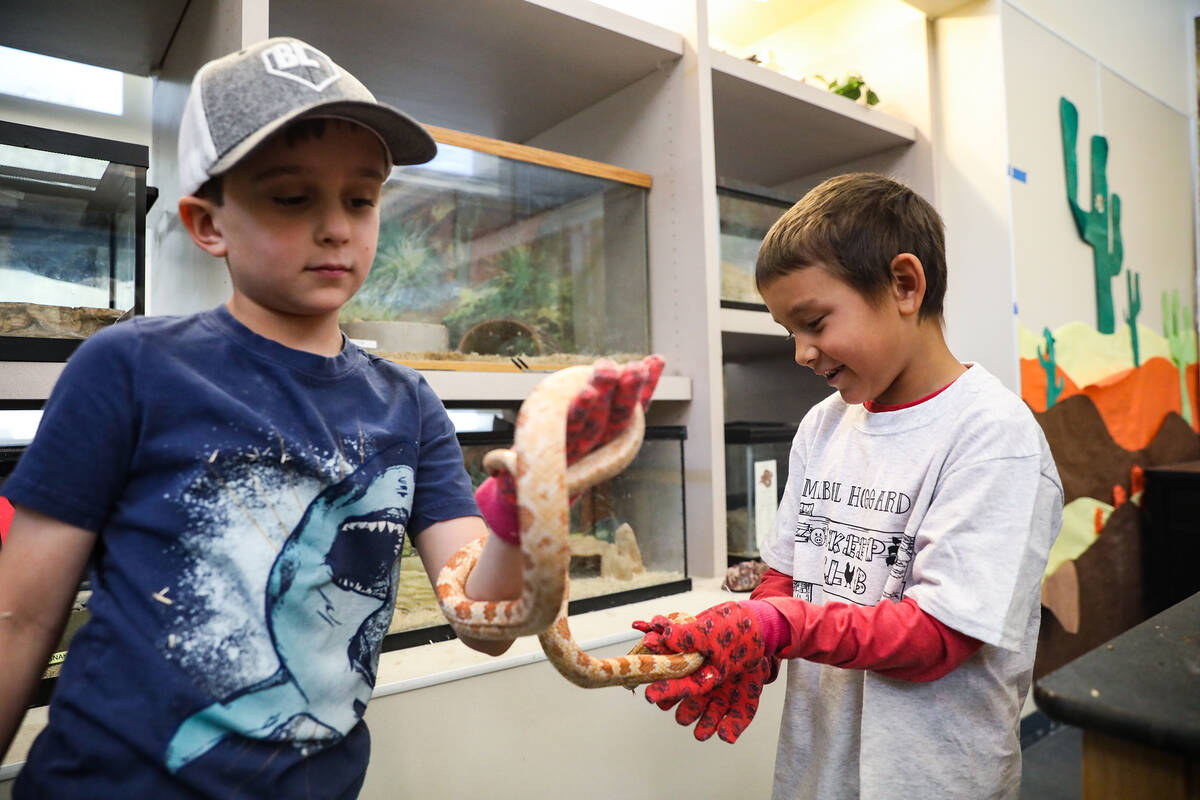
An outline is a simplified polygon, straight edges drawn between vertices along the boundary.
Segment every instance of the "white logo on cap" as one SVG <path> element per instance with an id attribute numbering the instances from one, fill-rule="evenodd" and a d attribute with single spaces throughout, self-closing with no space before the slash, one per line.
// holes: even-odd
<path id="1" fill-rule="evenodd" d="M 281 42 L 263 51 L 262 58 L 267 72 L 302 83 L 316 91 L 321 91 L 338 78 L 337 68 L 320 51 L 298 42 Z M 321 70 L 325 70 L 328 74 L 317 83 L 302 74 L 293 71 L 300 67 Z"/>

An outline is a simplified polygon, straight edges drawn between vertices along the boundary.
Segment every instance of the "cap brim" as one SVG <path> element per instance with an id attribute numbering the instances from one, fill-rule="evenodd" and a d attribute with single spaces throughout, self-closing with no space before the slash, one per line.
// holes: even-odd
<path id="1" fill-rule="evenodd" d="M 209 168 L 208 175 L 213 176 L 222 174 L 234 166 L 275 133 L 295 120 L 311 117 L 334 117 L 359 123 L 376 133 L 386 146 L 395 165 L 410 165 L 428 162 L 437 154 L 437 146 L 430 134 L 416 121 L 399 110 L 383 104 L 357 101 L 337 101 L 301 108 L 274 121 L 240 142 Z"/>

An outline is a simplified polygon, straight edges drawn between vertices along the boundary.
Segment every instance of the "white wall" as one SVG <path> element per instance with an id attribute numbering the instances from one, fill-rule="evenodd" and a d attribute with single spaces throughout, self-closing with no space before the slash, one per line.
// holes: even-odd
<path id="1" fill-rule="evenodd" d="M 1010 211 L 1006 173 L 1007 139 L 1002 37 L 997 0 L 979 0 L 936 19 L 933 26 L 934 147 L 938 206 L 946 224 L 948 283 L 945 311 L 948 345 L 958 358 L 981 363 L 1014 391 L 1020 391 L 1015 320 Z"/>
<path id="2" fill-rule="evenodd" d="M 621 688 L 584 690 L 570 685 L 545 661 L 371 700 L 366 716 L 372 737 L 371 763 L 361 795 L 364 800 L 396 798 L 487 798 L 491 800 L 519 800 L 567 797 L 592 798 L 684 798 L 704 800 L 769 797 L 784 690 L 783 678 L 766 687 L 757 718 L 733 746 L 714 738 L 700 743 L 669 714 L 647 703 L 641 689 L 634 695 Z M 629 644 L 594 651 L 601 658 L 628 650 Z M 671 607 L 671 597 L 657 601 L 660 610 Z"/>
<path id="3" fill-rule="evenodd" d="M 1107 137 L 1109 148 L 1106 172 L 1109 192 L 1121 198 L 1121 229 L 1124 251 L 1121 273 L 1110 281 L 1116 331 L 1123 330 L 1127 301 L 1126 274 L 1135 273 L 1140 281 L 1141 305 L 1137 323 L 1160 331 L 1162 292 L 1178 291 L 1186 299 L 1194 283 L 1192 120 L 1195 101 L 1182 110 L 1165 100 L 1189 94 L 1194 60 L 1179 43 L 1190 24 L 1183 0 L 1148 4 L 1158 15 L 1123 14 L 1087 20 L 1047 15 L 1038 19 L 1021 7 L 1039 5 L 1023 0 L 1002 5 L 1010 164 L 1026 173 L 1026 181 L 1008 181 L 1012 201 L 1015 274 L 1021 324 L 1036 334 L 1076 320 L 1097 327 L 1092 249 L 1079 238 L 1065 200 L 1065 175 L 1058 104 L 1065 96 L 1079 111 L 1077 203 L 1091 209 L 1090 140 L 1094 134 Z M 1129 65 L 1130 50 L 1145 57 L 1134 72 Z M 1050 19 L 1069 27 L 1066 31 L 1045 27 Z M 1135 77 L 1155 81 L 1145 88 L 1133 82 Z M 1175 70 L 1167 70 L 1163 53 L 1173 61 Z M 1080 43 L 1088 41 L 1098 48 L 1089 52 Z"/>
<path id="4" fill-rule="evenodd" d="M 1111 71 L 1185 115 L 1195 114 L 1196 96 L 1190 91 L 1185 71 L 1195 58 L 1190 49 L 1189 29 L 1195 10 L 1194 0 L 1142 0 L 1134 4 L 1127 0 L 1005 0 L 1006 4 L 1022 12 L 1087 54 L 1100 61 Z"/>

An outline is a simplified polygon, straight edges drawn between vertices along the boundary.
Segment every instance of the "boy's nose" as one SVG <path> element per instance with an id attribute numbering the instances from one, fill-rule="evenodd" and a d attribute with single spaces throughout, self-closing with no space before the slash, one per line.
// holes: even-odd
<path id="1" fill-rule="evenodd" d="M 806 367 L 813 369 L 816 362 L 819 356 L 819 352 L 815 346 L 804 342 L 797 338 L 796 342 L 795 361 L 799 366 Z"/>
<path id="2" fill-rule="evenodd" d="M 316 237 L 319 243 L 338 245 L 343 244 L 349 240 L 350 234 L 350 223 L 347 213 L 340 206 L 334 205 L 327 209 L 321 214 L 316 232 Z"/>

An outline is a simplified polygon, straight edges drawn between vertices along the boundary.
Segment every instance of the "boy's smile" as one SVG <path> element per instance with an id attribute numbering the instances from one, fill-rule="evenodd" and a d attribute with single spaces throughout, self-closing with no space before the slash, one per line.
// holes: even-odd
<path id="1" fill-rule="evenodd" d="M 211 205 L 212 239 L 207 250 L 226 259 L 234 288 L 229 311 L 255 332 L 296 347 L 332 356 L 342 348 L 337 326 L 337 311 L 362 285 L 374 260 L 379 230 L 379 197 L 390 167 L 379 138 L 364 127 L 339 120 L 328 120 L 321 135 L 299 137 L 291 143 L 278 134 L 224 175 L 224 202 Z"/>

